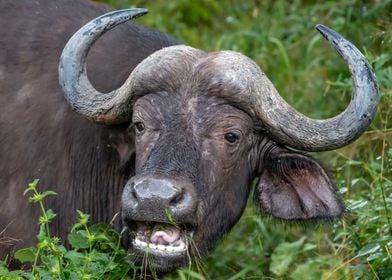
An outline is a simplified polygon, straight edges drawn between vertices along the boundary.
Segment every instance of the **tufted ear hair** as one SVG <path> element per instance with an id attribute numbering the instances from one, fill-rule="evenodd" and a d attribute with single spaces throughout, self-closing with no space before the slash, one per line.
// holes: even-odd
<path id="1" fill-rule="evenodd" d="M 329 219 L 340 217 L 344 211 L 344 207 L 338 195 L 334 184 L 326 172 L 317 161 L 304 155 L 288 151 L 271 156 L 265 163 L 263 172 L 256 187 L 255 196 L 256 203 L 266 212 L 275 217 L 288 220 Z"/>

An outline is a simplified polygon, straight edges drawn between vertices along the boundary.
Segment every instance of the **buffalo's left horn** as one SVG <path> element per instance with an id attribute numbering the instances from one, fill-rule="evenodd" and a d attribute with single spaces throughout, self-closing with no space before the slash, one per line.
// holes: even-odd
<path id="1" fill-rule="evenodd" d="M 279 142 L 298 149 L 309 151 L 320 151 L 336 149 L 347 145 L 356 139 L 368 128 L 376 113 L 379 98 L 376 80 L 371 68 L 365 58 L 355 46 L 340 35 L 334 31 L 322 25 L 317 25 L 316 28 L 335 48 L 343 58 L 348 66 L 352 77 L 353 89 L 351 101 L 345 110 L 340 114 L 332 118 L 321 120 L 317 120 L 309 118 L 297 111 L 284 101 L 270 82 L 265 82 L 267 78 L 257 75 L 252 82 L 257 84 L 257 80 L 262 81 L 254 92 L 249 92 L 248 97 L 250 105 L 266 127 L 269 136 Z"/>
<path id="2" fill-rule="evenodd" d="M 138 8 L 134 9 L 119 10 L 105 14 L 91 21 L 74 34 L 68 42 L 65 47 L 60 58 L 59 69 L 59 81 L 68 102 L 73 109 L 84 116 L 98 123 L 105 124 L 116 124 L 128 121 L 131 117 L 131 109 L 130 102 L 132 97 L 127 89 L 126 83 L 118 89 L 112 91 L 108 93 L 102 93 L 96 90 L 91 84 L 86 73 L 86 58 L 91 47 L 97 39 L 107 31 L 122 23 L 143 15 L 147 13 L 147 9 Z"/>

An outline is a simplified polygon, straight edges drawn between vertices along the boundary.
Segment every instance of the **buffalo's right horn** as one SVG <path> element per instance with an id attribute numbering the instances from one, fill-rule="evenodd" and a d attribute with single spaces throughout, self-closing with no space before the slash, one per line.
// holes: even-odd
<path id="1" fill-rule="evenodd" d="M 226 77 L 226 81 L 232 80 L 241 90 L 237 91 L 237 96 L 263 124 L 266 134 L 273 139 L 278 142 L 297 149 L 308 151 L 322 151 L 336 149 L 347 145 L 356 139 L 368 128 L 376 113 L 379 98 L 376 80 L 371 68 L 365 58 L 355 46 L 334 31 L 322 25 L 317 25 L 317 30 L 333 45 L 343 58 L 348 66 L 352 76 L 353 91 L 350 103 L 342 113 L 332 118 L 322 120 L 312 119 L 300 113 L 287 103 L 279 94 L 273 85 L 261 70 L 254 62 L 240 54 L 232 52 L 221 52 L 218 57 L 221 71 Z"/>
<path id="2" fill-rule="evenodd" d="M 355 46 L 340 35 L 329 28 L 322 25 L 317 25 L 316 28 L 335 48 L 343 58 L 348 66 L 352 76 L 353 91 L 352 92 L 352 98 L 346 109 L 340 114 L 332 118 L 324 120 L 315 120 L 307 117 L 297 111 L 284 101 L 274 89 L 268 92 L 261 90 L 256 97 L 258 101 L 254 106 L 260 108 L 260 117 L 269 127 L 271 135 L 280 142 L 295 148 L 310 151 L 319 151 L 336 149 L 344 146 L 350 143 L 356 139 L 368 128 L 376 113 L 379 98 L 378 93 L 378 89 L 375 77 L 366 59 Z"/>
<path id="3" fill-rule="evenodd" d="M 86 60 L 89 50 L 96 40 L 107 31 L 122 23 L 143 15 L 147 13 L 147 9 L 138 8 L 115 11 L 105 14 L 89 22 L 75 33 L 67 43 L 61 55 L 59 67 L 59 81 L 68 102 L 73 109 L 89 119 L 102 124 L 116 124 L 129 121 L 131 117 L 131 109 L 130 102 L 132 97 L 127 89 L 126 83 L 120 88 L 107 93 L 102 93 L 97 91 L 91 84 L 86 73 Z"/>

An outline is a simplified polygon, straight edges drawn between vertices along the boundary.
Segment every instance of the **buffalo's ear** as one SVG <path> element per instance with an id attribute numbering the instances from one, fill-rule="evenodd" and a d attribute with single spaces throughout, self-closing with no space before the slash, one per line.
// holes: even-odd
<path id="1" fill-rule="evenodd" d="M 341 216 L 344 211 L 344 207 L 336 191 L 334 184 L 320 164 L 313 159 L 302 154 L 290 153 L 282 153 L 269 158 L 265 164 L 263 172 L 256 188 L 255 195 L 256 203 L 260 204 L 262 209 L 273 216 L 278 218 L 290 220 L 323 219 L 329 219 Z"/>

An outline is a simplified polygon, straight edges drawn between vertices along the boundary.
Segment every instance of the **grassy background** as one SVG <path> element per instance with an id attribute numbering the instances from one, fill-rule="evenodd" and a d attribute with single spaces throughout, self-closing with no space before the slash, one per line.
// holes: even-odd
<path id="1" fill-rule="evenodd" d="M 314 118 L 325 118 L 333 116 L 345 109 L 351 97 L 351 80 L 347 68 L 335 52 L 313 28 L 318 23 L 322 23 L 336 30 L 355 44 L 367 57 L 374 69 L 379 83 L 381 99 L 377 117 L 367 132 L 355 143 L 336 151 L 311 154 L 324 162 L 336 179 L 336 183 L 349 211 L 344 219 L 326 224 L 297 224 L 283 223 L 256 211 L 251 198 L 241 220 L 221 242 L 215 251 L 201 263 L 168 275 L 164 279 L 315 279 L 392 279 L 392 28 L 392 1 L 382 0 L 307 1 L 263 0 L 244 1 L 224 0 L 200 0 L 196 1 L 180 0 L 165 1 L 129 0 L 100 0 L 116 8 L 137 7 L 148 7 L 151 13 L 136 22 L 163 31 L 191 46 L 210 51 L 226 49 L 240 51 L 255 60 L 263 69 L 286 100 L 300 111 Z M 19 271 L 9 272 L 4 261 L 0 260 L 0 279 L 121 279 L 134 277 L 127 270 L 138 270 L 127 262 L 126 252 L 120 247 L 118 234 L 106 225 L 87 226 L 88 215 L 79 212 L 79 220 L 68 238 L 72 248 L 66 249 L 56 237 L 51 237 L 47 226 L 56 215 L 49 209 L 42 213 L 37 246 L 20 250 L 16 255 L 19 260 L 34 263 L 32 272 Z M 51 191 L 42 193 L 36 191 L 36 182 L 29 185 L 27 192 L 32 193 L 30 201 L 41 204 L 45 196 L 54 195 Z"/>
<path id="2" fill-rule="evenodd" d="M 347 147 L 336 151 L 314 154 L 326 164 L 332 172 L 349 211 L 343 220 L 325 225 L 312 225 L 284 224 L 255 211 L 251 200 L 242 219 L 198 270 L 184 269 L 171 275 L 167 279 L 301 279 L 392 279 L 392 145 L 392 27 L 392 1 L 381 0 L 365 1 L 354 0 L 336 1 L 313 1 L 255 0 L 251 1 L 215 0 L 188 1 L 106 0 L 115 8 L 136 7 L 148 7 L 150 14 L 136 21 L 141 24 L 163 31 L 191 46 L 210 51 L 228 49 L 242 52 L 256 61 L 267 74 L 285 99 L 300 111 L 314 118 L 326 118 L 336 115 L 344 109 L 351 97 L 351 80 L 347 68 L 335 52 L 313 28 L 319 22 L 334 29 L 350 40 L 366 55 L 374 69 L 379 83 L 381 100 L 377 118 L 366 133 L 359 140 Z"/>

